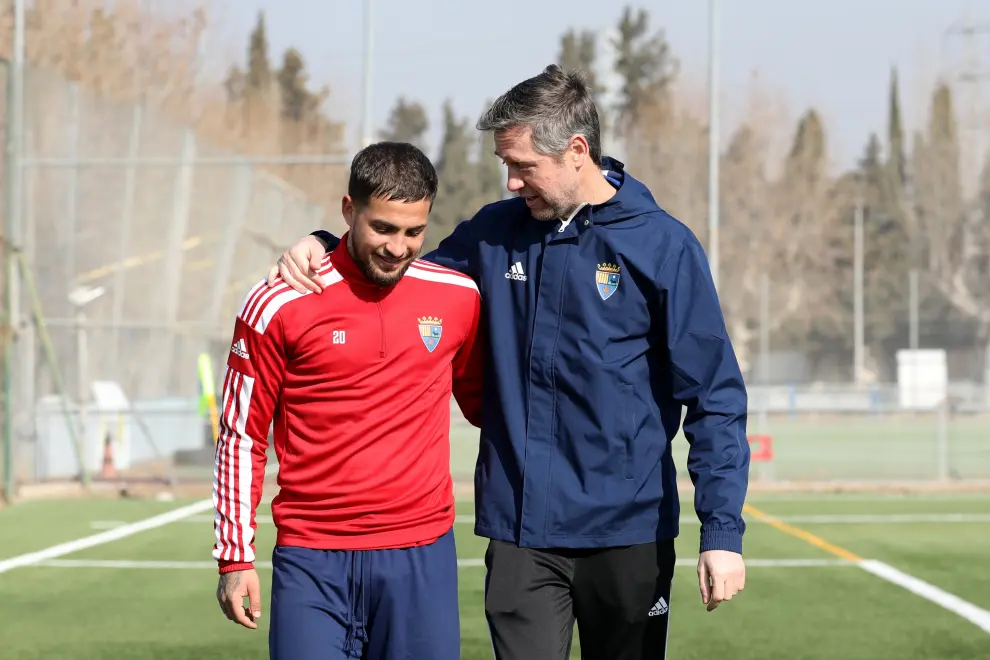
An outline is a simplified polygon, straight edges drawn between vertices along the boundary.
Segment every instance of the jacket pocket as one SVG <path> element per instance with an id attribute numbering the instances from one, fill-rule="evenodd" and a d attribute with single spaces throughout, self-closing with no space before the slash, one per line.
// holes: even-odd
<path id="1" fill-rule="evenodd" d="M 620 389 L 621 401 L 621 416 L 617 429 L 623 452 L 623 475 L 626 480 L 633 480 L 635 467 L 634 442 L 636 403 L 633 388 L 630 384 L 621 383 Z"/>

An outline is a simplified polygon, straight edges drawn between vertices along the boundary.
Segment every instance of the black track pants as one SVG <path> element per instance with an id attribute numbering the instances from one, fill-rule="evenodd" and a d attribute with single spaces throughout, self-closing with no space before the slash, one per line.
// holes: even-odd
<path id="1" fill-rule="evenodd" d="M 675 563 L 673 539 L 648 544 L 596 550 L 535 550 L 491 540 L 486 555 L 485 611 L 497 660 L 567 660 L 570 652 L 573 626 L 576 619 L 583 660 L 664 660 L 666 652 L 671 584 Z"/>

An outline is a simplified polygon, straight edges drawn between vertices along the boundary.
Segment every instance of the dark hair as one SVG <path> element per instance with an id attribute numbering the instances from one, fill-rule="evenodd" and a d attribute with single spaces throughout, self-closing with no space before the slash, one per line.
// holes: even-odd
<path id="1" fill-rule="evenodd" d="M 598 112 L 583 71 L 564 72 L 557 64 L 545 67 L 543 72 L 519 83 L 499 97 L 477 122 L 477 129 L 481 131 L 497 131 L 519 126 L 529 126 L 532 131 L 533 149 L 539 153 L 555 156 L 561 156 L 574 134 L 582 134 L 589 144 L 590 156 L 595 163 L 601 163 L 601 138 Z"/>
<path id="2" fill-rule="evenodd" d="M 402 142 L 383 141 L 368 146 L 357 153 L 352 161 L 348 186 L 348 194 L 357 206 L 368 206 L 372 197 L 408 202 L 414 202 L 429 199 L 431 209 L 436 196 L 438 185 L 438 175 L 429 158 L 414 145 Z"/>

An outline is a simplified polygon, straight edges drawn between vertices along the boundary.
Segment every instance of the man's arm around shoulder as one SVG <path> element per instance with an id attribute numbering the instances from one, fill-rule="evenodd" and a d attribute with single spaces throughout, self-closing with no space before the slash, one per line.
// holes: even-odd
<path id="1" fill-rule="evenodd" d="M 341 239 L 328 231 L 321 229 L 303 237 L 282 254 L 269 271 L 267 280 L 269 288 L 274 287 L 280 278 L 293 289 L 301 293 L 312 292 L 321 293 L 325 285 L 317 272 L 324 257 L 339 245 Z M 442 240 L 436 249 L 421 258 L 470 276 L 478 282 L 480 274 L 477 262 L 478 242 L 476 235 L 476 226 L 487 211 L 486 206 L 471 219 L 459 223 L 450 234 Z"/>

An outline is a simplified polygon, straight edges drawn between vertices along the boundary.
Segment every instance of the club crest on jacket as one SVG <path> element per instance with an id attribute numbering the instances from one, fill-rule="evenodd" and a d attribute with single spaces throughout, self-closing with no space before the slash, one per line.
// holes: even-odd
<path id="1" fill-rule="evenodd" d="M 428 351 L 432 353 L 438 344 L 440 340 L 442 332 L 442 319 L 426 316 L 426 317 L 417 318 L 421 337 Z"/>
<path id="2" fill-rule="evenodd" d="M 597 265 L 596 280 L 598 291 L 603 300 L 607 300 L 615 291 L 618 285 L 620 276 L 619 272 L 620 270 L 619 266 L 607 263 Z"/>

